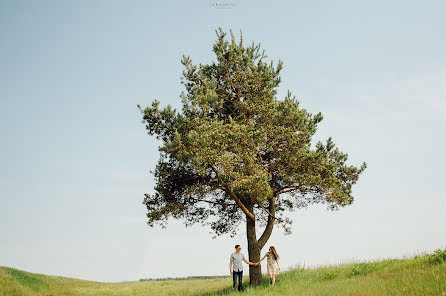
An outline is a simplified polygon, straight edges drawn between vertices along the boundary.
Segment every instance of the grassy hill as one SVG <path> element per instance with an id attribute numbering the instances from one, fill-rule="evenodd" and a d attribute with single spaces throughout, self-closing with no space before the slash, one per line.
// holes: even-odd
<path id="1" fill-rule="evenodd" d="M 440 251 L 430 254 L 426 254 L 406 259 L 391 259 L 379 261 L 347 264 L 309 269 L 296 269 L 281 273 L 277 278 L 275 287 L 269 286 L 269 280 L 266 276 L 262 285 L 253 289 L 247 286 L 248 277 L 245 278 L 245 290 L 241 295 L 347 295 L 351 296 L 360 295 L 433 295 L 437 296 L 446 295 L 446 250 Z M 213 295 L 239 295 L 238 291 L 234 293 L 231 288 L 232 282 L 229 278 L 152 281 L 142 281 L 115 283 L 105 283 L 31 273 L 7 267 L 0 267 L 0 295 L 16 296 L 39 295 L 117 295 L 121 296 L 130 295 L 148 295 L 152 296 L 175 295 L 192 295 L 196 296 Z"/>

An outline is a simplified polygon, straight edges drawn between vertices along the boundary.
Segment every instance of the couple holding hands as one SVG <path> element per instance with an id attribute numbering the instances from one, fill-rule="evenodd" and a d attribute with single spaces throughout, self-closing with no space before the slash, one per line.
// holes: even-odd
<path id="1" fill-rule="evenodd" d="M 256 266 L 260 264 L 260 262 L 267 258 L 267 271 L 271 279 L 271 284 L 274 285 L 275 283 L 275 275 L 279 273 L 280 267 L 278 261 L 279 257 L 274 247 L 270 246 L 269 250 L 263 257 L 259 262 L 255 263 L 247 261 L 242 253 L 240 253 L 241 248 L 240 245 L 235 245 L 235 252 L 231 254 L 230 259 L 229 267 L 230 269 L 230 273 L 233 277 L 233 288 L 235 288 L 238 278 L 238 290 L 241 291 L 242 287 L 243 267 L 242 262 L 243 260 L 246 264 Z"/>

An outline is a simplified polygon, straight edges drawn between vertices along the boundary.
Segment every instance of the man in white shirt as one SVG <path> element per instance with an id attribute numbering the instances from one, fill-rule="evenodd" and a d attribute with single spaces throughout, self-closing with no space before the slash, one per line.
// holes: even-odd
<path id="1" fill-rule="evenodd" d="M 256 266 L 260 264 L 256 263 L 253 263 L 246 260 L 244 254 L 240 253 L 241 248 L 240 245 L 236 245 L 235 248 L 235 252 L 231 254 L 230 259 L 229 267 L 230 271 L 230 273 L 233 277 L 233 287 L 234 289 L 237 283 L 237 277 L 238 279 L 238 291 L 241 291 L 242 289 L 243 268 L 242 261 L 249 265 L 253 265 Z"/>

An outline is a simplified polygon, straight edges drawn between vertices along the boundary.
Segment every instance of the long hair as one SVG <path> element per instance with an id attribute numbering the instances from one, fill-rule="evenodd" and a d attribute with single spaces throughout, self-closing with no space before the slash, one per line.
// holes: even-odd
<path id="1" fill-rule="evenodd" d="M 270 248 L 272 252 L 273 256 L 274 255 L 276 261 L 279 257 L 278 254 L 275 248 L 273 247 L 275 246 L 270 246 Z"/>

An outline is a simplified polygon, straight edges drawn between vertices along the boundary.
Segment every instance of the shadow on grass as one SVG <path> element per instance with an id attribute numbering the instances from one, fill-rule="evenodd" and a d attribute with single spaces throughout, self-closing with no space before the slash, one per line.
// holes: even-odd
<path id="1" fill-rule="evenodd" d="M 249 284 L 249 278 L 243 280 L 242 289 L 243 290 L 239 292 L 242 296 L 245 291 L 251 291 L 254 289 L 261 288 L 265 288 L 271 286 L 271 281 L 269 277 L 270 276 L 263 276 L 262 279 L 262 283 L 259 285 L 255 287 L 251 287 Z M 226 295 L 237 292 L 237 287 L 234 289 L 232 285 L 223 289 L 217 290 L 216 291 L 203 293 L 193 294 L 195 296 L 201 296 L 222 295 Z M 277 282 L 277 277 L 276 280 Z"/>

